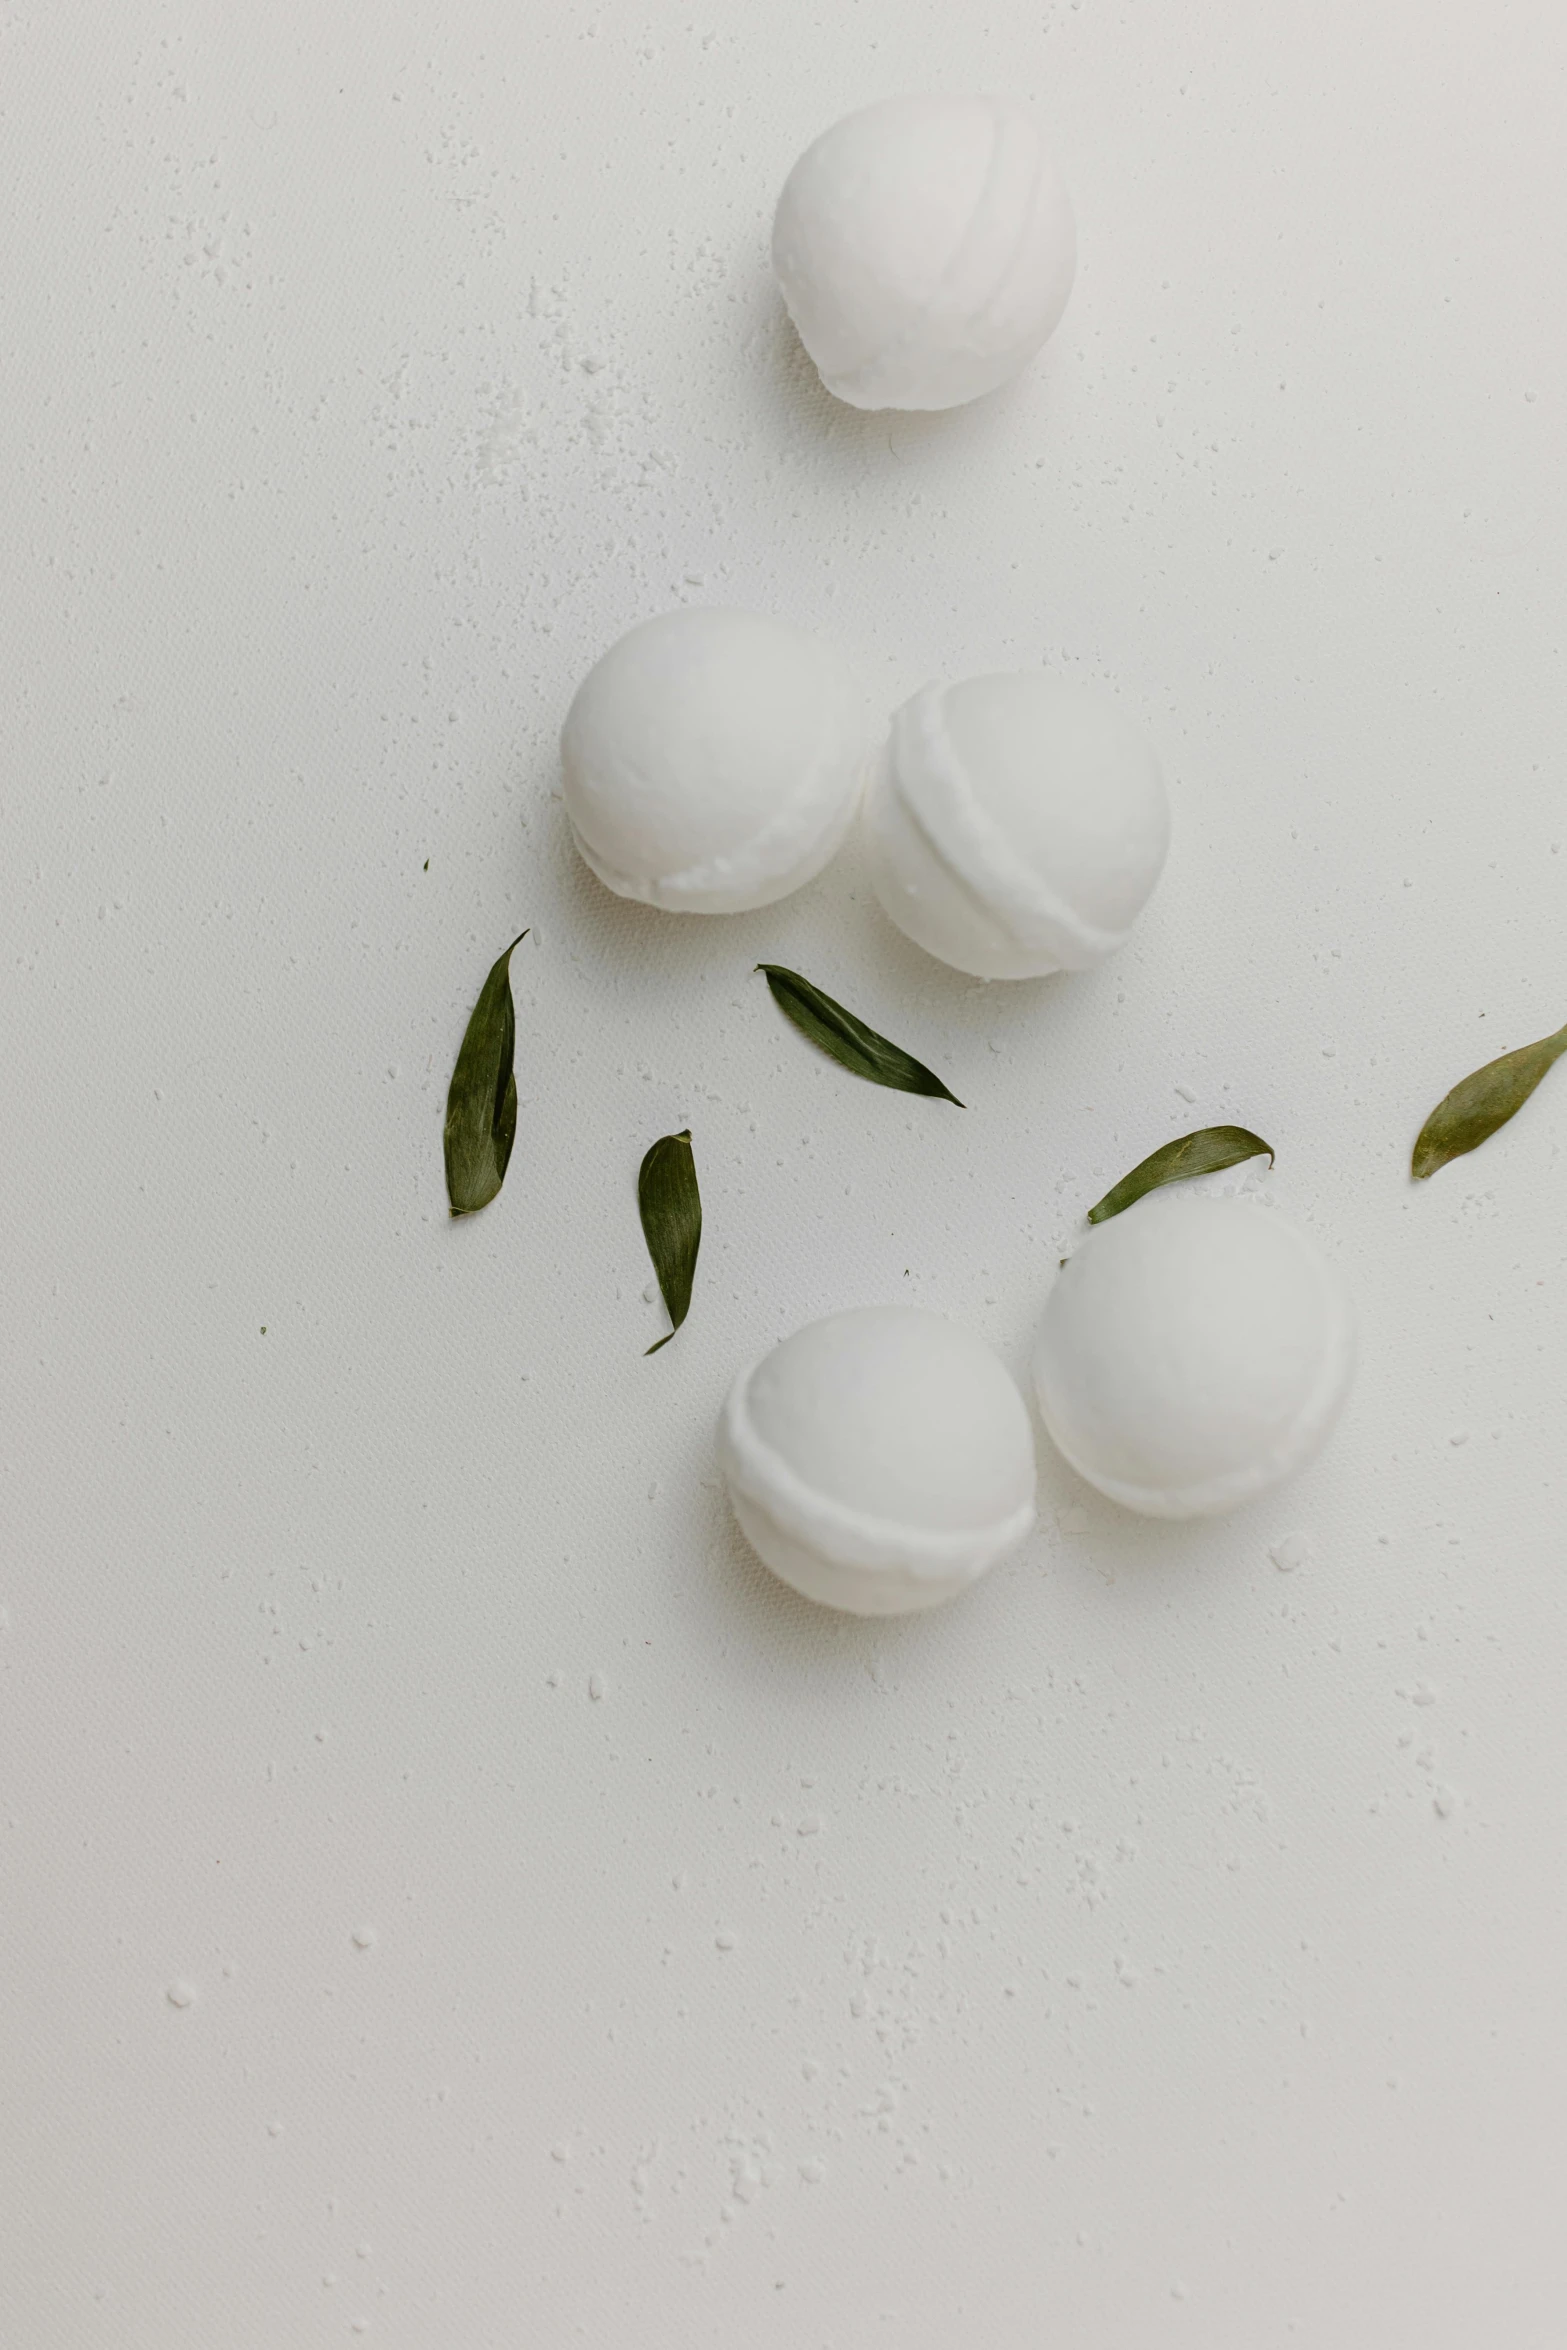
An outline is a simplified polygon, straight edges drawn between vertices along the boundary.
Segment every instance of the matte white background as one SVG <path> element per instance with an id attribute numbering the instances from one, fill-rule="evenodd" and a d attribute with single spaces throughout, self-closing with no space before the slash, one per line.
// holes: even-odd
<path id="1" fill-rule="evenodd" d="M 1464 1070 L 1566 1017 L 1563 13 L 1545 0 L 804 4 L 804 0 L 10 2 L 0 23 L 4 1214 L 0 1245 L 4 2339 L 30 2350 L 489 2345 L 1381 2350 L 1563 2341 L 1565 1075 L 1484 1153 L 1413 1189 L 1406 1154 L 1424 1111 Z M 1343 1262 L 1363 1312 L 1362 1377 L 1332 1450 L 1292 1491 L 1217 1527 L 1138 1524 L 1043 1461 L 1039 1535 L 950 1612 L 877 1627 L 813 1612 L 747 1559 L 713 1482 L 711 1422 L 739 1362 L 839 1304 L 907 1296 L 975 1325 L 1019 1368 L 1055 1262 L 1102 1188 L 1164 1136 L 1224 1118 L 1277 1143 L 1272 1190 Z M 877 914 L 855 854 L 772 913 L 711 923 L 624 908 L 575 864 L 557 796 L 554 735 L 580 672 L 626 624 L 682 598 L 772 608 L 855 647 L 887 707 L 930 675 L 1037 663 L 1105 682 L 1162 747 L 1177 815 L 1168 878 L 1129 951 L 1093 977 L 987 990 L 919 957 Z M 775 187 L 819 126 L 889 90 L 1020 90 L 1056 140 L 1081 219 L 1081 278 L 1049 355 L 1007 394 L 946 418 L 861 417 L 826 401 L 785 326 L 764 260 Z M 449 1064 L 484 969 L 526 922 L 515 964 L 522 1116 L 505 1194 L 471 1224 L 446 1220 L 439 1134 Z M 944 1072 L 967 1111 L 856 1086 L 786 1029 L 750 969 L 761 954 L 802 967 Z M 691 1123 L 708 1225 L 691 1322 L 659 1356 L 633 1190 L 646 1143 Z"/>

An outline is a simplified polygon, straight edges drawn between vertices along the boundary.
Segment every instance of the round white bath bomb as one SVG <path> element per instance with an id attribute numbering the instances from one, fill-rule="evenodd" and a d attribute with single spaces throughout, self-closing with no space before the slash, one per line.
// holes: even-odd
<path id="1" fill-rule="evenodd" d="M 811 1324 L 777 1346 L 734 1383 L 720 1420 L 719 1457 L 740 1527 L 766 1564 L 801 1594 L 862 1616 L 923 1609 L 957 1594 L 1024 1539 L 1034 1521 L 1035 1464 L 1028 1414 L 1014 1381 L 982 1340 L 934 1315 L 899 1305 L 848 1310 Z"/>
<path id="2" fill-rule="evenodd" d="M 1065 307 L 1075 271 L 1075 229 L 1066 190 L 1029 114 L 1012 100 L 979 96 L 888 99 L 839 121 L 795 163 L 779 199 L 772 236 L 773 263 L 790 316 L 828 391 L 859 409 L 945 410 L 989 392 L 1017 373 L 1051 334 Z"/>
<path id="3" fill-rule="evenodd" d="M 928 686 L 900 708 L 866 800 L 865 820 L 872 884 L 885 911 L 916 944 L 961 971 L 987 979 L 1031 977 L 1092 966 L 1122 943 L 1160 876 L 1169 842 L 1169 809 L 1157 761 L 1139 732 L 1101 695 L 1075 683 L 1027 672 L 976 677 L 950 687 Z"/>
<path id="4" fill-rule="evenodd" d="M 1054 1283 L 1036 1344 L 1032 1370 L 1045 1427 L 1070 1464 L 1105 1495 L 1142 1514 L 1178 1519 L 1221 1514 L 1279 1485 L 1313 1457 L 1330 1432 L 1350 1383 L 1355 1357 L 1354 1315 L 1342 1280 L 1308 1235 L 1273 1208 L 1244 1198 L 1207 1196 L 1174 1185 L 1156 1192 L 1091 1231 Z"/>
<path id="5" fill-rule="evenodd" d="M 776 619 L 720 609 L 682 607 L 636 626 L 606 652 L 581 682 L 561 735 L 565 803 L 578 847 L 596 876 L 619 895 L 673 911 L 728 913 L 764 907 L 814 878 L 839 848 L 858 802 L 870 757 L 870 732 L 857 679 L 837 649 Z"/>

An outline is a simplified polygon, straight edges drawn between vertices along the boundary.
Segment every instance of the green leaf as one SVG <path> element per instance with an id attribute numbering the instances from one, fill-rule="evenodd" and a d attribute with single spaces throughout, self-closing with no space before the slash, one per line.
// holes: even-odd
<path id="1" fill-rule="evenodd" d="M 1221 1170 L 1266 1153 L 1272 1164 L 1274 1149 L 1258 1136 L 1237 1126 L 1217 1126 L 1198 1130 L 1167 1143 L 1133 1168 L 1088 1213 L 1088 1223 L 1097 1224 L 1114 1217 L 1152 1191 L 1170 1183 Z"/>
<path id="2" fill-rule="evenodd" d="M 657 1140 L 643 1157 L 638 1178 L 638 1197 L 642 1227 L 663 1298 L 673 1328 L 645 1352 L 652 1354 L 668 1343 L 687 1317 L 701 1236 L 702 1211 L 689 1129 Z"/>
<path id="3" fill-rule="evenodd" d="M 780 966 L 764 963 L 755 967 L 765 974 L 770 991 L 782 1010 L 806 1036 L 851 1073 L 887 1087 L 947 1100 L 960 1108 L 965 1106 L 931 1070 L 872 1029 L 800 975 Z"/>
<path id="4" fill-rule="evenodd" d="M 497 1196 L 506 1174 L 516 1132 L 517 1092 L 514 1074 L 515 1017 L 509 979 L 509 959 L 525 930 L 492 966 L 468 1022 L 449 1089 L 444 1139 L 446 1177 L 451 1213 L 454 1217 L 475 1212 Z"/>
<path id="5" fill-rule="evenodd" d="M 1566 1027 L 1552 1035 L 1499 1057 L 1465 1078 L 1444 1097 L 1427 1119 L 1413 1147 L 1411 1170 L 1413 1179 L 1425 1180 L 1449 1161 L 1474 1150 L 1514 1116 L 1560 1056 L 1567 1052 Z"/>

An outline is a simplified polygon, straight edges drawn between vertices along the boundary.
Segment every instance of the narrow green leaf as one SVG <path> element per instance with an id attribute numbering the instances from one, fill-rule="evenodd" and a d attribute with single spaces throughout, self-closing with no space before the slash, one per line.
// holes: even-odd
<path id="1" fill-rule="evenodd" d="M 1474 1150 L 1514 1116 L 1560 1056 L 1567 1052 L 1566 1027 L 1552 1035 L 1499 1057 L 1465 1078 L 1444 1097 L 1427 1119 L 1413 1147 L 1411 1171 L 1414 1180 L 1426 1179 L 1451 1160 Z"/>
<path id="2" fill-rule="evenodd" d="M 638 1202 L 643 1230 L 672 1329 L 645 1352 L 652 1354 L 668 1343 L 687 1317 L 701 1236 L 702 1210 L 689 1129 L 657 1140 L 643 1157 L 638 1178 Z"/>
<path id="3" fill-rule="evenodd" d="M 1087 1222 L 1097 1224 L 1114 1217 L 1152 1191 L 1170 1183 L 1221 1170 L 1266 1153 L 1272 1164 L 1273 1148 L 1250 1131 L 1234 1126 L 1217 1126 L 1198 1130 L 1167 1143 L 1133 1168 L 1088 1213 Z"/>
<path id="4" fill-rule="evenodd" d="M 468 1022 L 449 1089 L 444 1137 L 445 1167 L 451 1214 L 456 1217 L 481 1209 L 498 1194 L 506 1174 L 516 1132 L 517 1092 L 514 1074 L 515 1014 L 509 979 L 509 959 L 525 930 L 492 966 Z"/>
<path id="5" fill-rule="evenodd" d="M 964 1105 L 932 1071 L 863 1022 L 800 975 L 780 966 L 764 963 L 755 967 L 765 974 L 770 991 L 782 1010 L 806 1036 L 851 1073 L 888 1087 L 947 1100 L 960 1108 Z"/>

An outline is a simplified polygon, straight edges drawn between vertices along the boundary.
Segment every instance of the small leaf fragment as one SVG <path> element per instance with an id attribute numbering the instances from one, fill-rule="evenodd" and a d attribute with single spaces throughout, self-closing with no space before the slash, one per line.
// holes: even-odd
<path id="1" fill-rule="evenodd" d="M 964 1106 L 939 1077 L 912 1056 L 869 1027 L 802 976 L 783 967 L 764 963 L 755 967 L 765 974 L 771 994 L 782 1010 L 807 1037 L 851 1073 L 886 1087 L 947 1100 L 960 1108 Z"/>
<path id="2" fill-rule="evenodd" d="M 1482 1066 L 1455 1086 L 1429 1115 L 1414 1145 L 1411 1163 L 1412 1179 L 1425 1180 L 1451 1160 L 1474 1150 L 1514 1116 L 1555 1063 L 1567 1050 L 1566 1026 L 1554 1034 L 1506 1054 Z"/>
<path id="3" fill-rule="evenodd" d="M 1234 1125 L 1203 1128 L 1168 1142 L 1132 1169 L 1088 1212 L 1087 1222 L 1094 1225 L 1112 1218 L 1155 1189 L 1171 1183 L 1222 1170 L 1264 1154 L 1273 1162 L 1273 1147 L 1252 1132 Z"/>
<path id="4" fill-rule="evenodd" d="M 445 1168 L 451 1215 L 457 1217 L 481 1209 L 497 1195 L 503 1183 L 515 1137 L 518 1101 L 514 1074 L 515 1014 L 509 979 L 509 959 L 525 930 L 491 967 L 465 1030 L 449 1089 L 444 1137 Z"/>
<path id="5" fill-rule="evenodd" d="M 643 1157 L 638 1178 L 638 1198 L 642 1227 L 659 1286 L 673 1328 L 645 1352 L 650 1355 L 666 1345 L 687 1318 L 701 1236 L 702 1210 L 689 1129 L 657 1140 Z"/>

